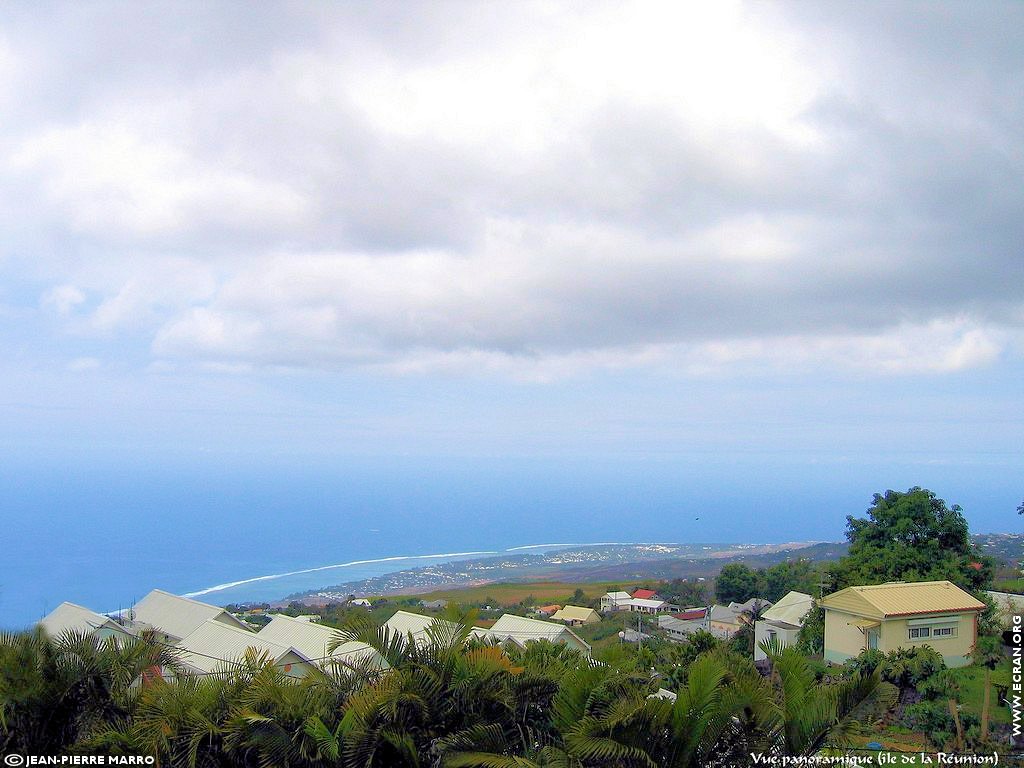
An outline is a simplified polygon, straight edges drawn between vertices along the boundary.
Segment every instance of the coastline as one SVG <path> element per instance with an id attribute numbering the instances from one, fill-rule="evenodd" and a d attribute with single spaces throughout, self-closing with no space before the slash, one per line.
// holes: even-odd
<path id="1" fill-rule="evenodd" d="M 345 601 L 352 595 L 377 597 L 422 594 L 440 590 L 462 588 L 500 582 L 577 580 L 588 581 L 633 578 L 678 577 L 709 578 L 728 562 L 747 562 L 754 565 L 769 564 L 794 557 L 809 556 L 813 559 L 834 555 L 843 544 L 805 541 L 774 544 L 627 544 L 535 545 L 507 549 L 503 554 L 476 559 L 469 559 L 401 570 L 373 577 L 292 593 L 271 603 L 281 605 L 294 601 L 314 605 Z M 550 552 L 526 554 L 522 551 L 541 547 L 555 547 Z"/>

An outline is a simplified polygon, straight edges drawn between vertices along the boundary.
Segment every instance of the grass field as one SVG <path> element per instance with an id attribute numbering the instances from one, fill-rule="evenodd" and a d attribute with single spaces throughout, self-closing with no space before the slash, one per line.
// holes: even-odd
<path id="1" fill-rule="evenodd" d="M 600 597 L 614 587 L 628 591 L 633 587 L 649 583 L 642 581 L 627 581 L 578 583 L 551 581 L 537 581 L 524 583 L 494 583 L 476 586 L 440 590 L 418 595 L 419 599 L 426 601 L 445 599 L 462 605 L 473 606 L 489 604 L 503 606 L 517 605 L 531 596 L 540 605 L 555 603 L 563 604 L 570 599 L 577 589 L 582 590 L 587 603 Z"/>
<path id="2" fill-rule="evenodd" d="M 972 665 L 958 669 L 953 672 L 961 688 L 959 702 L 963 709 L 975 715 L 980 719 L 983 705 L 985 669 L 981 666 Z M 1010 712 L 1007 706 L 1000 706 L 996 699 L 995 683 L 1000 682 L 1008 685 L 1010 674 L 1010 665 L 1008 660 L 1001 663 L 991 675 L 993 686 L 991 693 L 990 708 L 990 718 L 993 723 L 1010 723 Z"/>
<path id="3" fill-rule="evenodd" d="M 1024 578 L 1017 578 L 1019 579 L 1006 580 L 997 582 L 993 588 L 997 591 L 1007 592 L 1019 594 L 1024 594 Z"/>

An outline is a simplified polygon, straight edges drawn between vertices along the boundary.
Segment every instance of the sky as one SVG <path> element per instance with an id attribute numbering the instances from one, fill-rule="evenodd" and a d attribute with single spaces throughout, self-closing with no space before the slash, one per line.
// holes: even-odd
<path id="1" fill-rule="evenodd" d="M 883 487 L 933 483 L 940 494 L 979 500 L 969 513 L 980 531 L 1020 528 L 1014 510 L 1024 493 L 1024 3 L 947 3 L 409 2 L 370 3 L 7 2 L 0 12 L 0 460 L 13 465 L 181 461 L 328 464 L 346 456 L 572 463 L 685 459 L 714 467 L 714 483 L 731 463 L 775 468 L 810 492 L 867 465 L 857 510 Z M 755 484 L 764 474 L 739 472 L 727 482 Z"/>

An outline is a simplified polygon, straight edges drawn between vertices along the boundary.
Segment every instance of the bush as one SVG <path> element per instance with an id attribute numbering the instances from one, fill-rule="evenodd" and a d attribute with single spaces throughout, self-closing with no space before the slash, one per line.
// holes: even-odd
<path id="1" fill-rule="evenodd" d="M 941 746 L 952 739 L 956 732 L 955 723 L 949 711 L 947 701 L 922 701 L 908 706 L 904 709 L 904 723 L 912 729 L 926 733 L 935 745 Z M 960 710 L 959 715 L 965 734 L 971 729 L 979 725 L 979 720 L 974 714 Z"/>
<path id="2" fill-rule="evenodd" d="M 904 689 L 914 687 L 946 669 L 944 662 L 940 654 L 927 645 L 897 649 L 886 655 L 876 649 L 864 650 L 859 656 L 846 662 L 845 668 L 848 673 L 858 673 L 871 674 L 877 669 L 881 669 L 882 679 Z"/>
<path id="3" fill-rule="evenodd" d="M 960 686 L 955 674 L 950 669 L 944 669 L 917 683 L 915 687 L 925 700 L 933 700 L 955 698 L 959 698 Z"/>
<path id="4" fill-rule="evenodd" d="M 919 683 L 946 669 L 945 664 L 940 654 L 928 645 L 904 649 L 897 649 L 889 653 L 882 671 L 883 679 L 904 688 L 914 687 Z"/>

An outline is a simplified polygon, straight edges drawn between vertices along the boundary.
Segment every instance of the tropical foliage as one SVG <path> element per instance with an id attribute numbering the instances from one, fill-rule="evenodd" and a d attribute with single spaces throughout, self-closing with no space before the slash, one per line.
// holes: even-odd
<path id="1" fill-rule="evenodd" d="M 146 639 L 119 642 L 81 635 L 8 634 L 0 637 L 0 749 L 30 754 L 89 753 L 155 755 L 164 766 L 338 766 L 366 768 L 403 766 L 562 767 L 697 766 L 742 764 L 751 751 L 777 755 L 811 754 L 827 746 L 842 746 L 889 704 L 891 687 L 876 672 L 857 672 L 836 685 L 820 686 L 808 662 L 793 649 L 772 649 L 772 675 L 764 678 L 747 659 L 714 642 L 694 645 L 675 661 L 686 670 L 676 681 L 654 680 L 639 662 L 601 665 L 564 646 L 532 641 L 525 648 L 484 643 L 471 638 L 472 614 L 435 622 L 426 641 L 419 643 L 364 622 L 337 632 L 336 643 L 358 640 L 372 644 L 388 666 L 318 670 L 299 680 L 286 675 L 267 658 L 254 653 L 214 674 L 195 675 L 184 672 L 171 651 Z M 675 697 L 651 695 L 667 684 Z"/>

